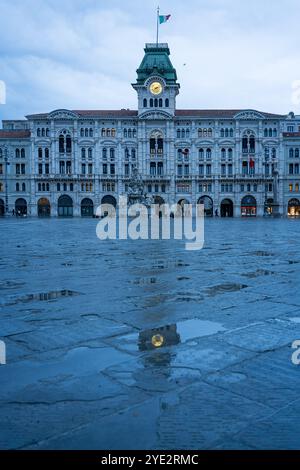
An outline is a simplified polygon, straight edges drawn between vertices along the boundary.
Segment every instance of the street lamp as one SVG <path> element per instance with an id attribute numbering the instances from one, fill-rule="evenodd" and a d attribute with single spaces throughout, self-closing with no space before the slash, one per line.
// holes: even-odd
<path id="1" fill-rule="evenodd" d="M 8 164 L 9 166 L 8 157 L 8 151 L 6 146 L 4 149 L 5 173 L 5 214 L 9 213 L 8 212 Z"/>

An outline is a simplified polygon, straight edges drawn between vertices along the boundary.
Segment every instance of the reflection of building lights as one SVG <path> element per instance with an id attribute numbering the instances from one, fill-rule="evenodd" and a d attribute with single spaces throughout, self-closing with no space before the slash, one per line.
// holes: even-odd
<path id="1" fill-rule="evenodd" d="M 162 335 L 158 334 L 157 334 L 153 336 L 152 337 L 151 341 L 153 346 L 156 347 L 161 347 L 163 345 L 164 341 L 164 337 Z"/>

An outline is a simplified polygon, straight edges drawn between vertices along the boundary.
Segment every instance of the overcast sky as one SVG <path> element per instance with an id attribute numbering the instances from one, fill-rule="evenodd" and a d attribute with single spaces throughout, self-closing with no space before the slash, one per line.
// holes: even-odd
<path id="1" fill-rule="evenodd" d="M 136 94 L 130 84 L 135 81 L 137 68 L 143 56 L 144 42 L 155 42 L 157 0 L 0 0 L 0 79 L 5 81 L 7 89 L 6 105 L 0 105 L 0 118 L 21 118 L 26 114 L 51 111 L 58 108 L 79 109 L 114 109 L 127 108 L 136 109 Z M 171 14 L 171 19 L 160 27 L 160 42 L 169 42 L 172 63 L 176 67 L 181 89 L 177 102 L 177 108 L 250 108 L 271 112 L 286 113 L 293 110 L 300 115 L 300 105 L 292 102 L 292 83 L 300 78 L 300 0 L 160 0 L 161 14 Z"/>

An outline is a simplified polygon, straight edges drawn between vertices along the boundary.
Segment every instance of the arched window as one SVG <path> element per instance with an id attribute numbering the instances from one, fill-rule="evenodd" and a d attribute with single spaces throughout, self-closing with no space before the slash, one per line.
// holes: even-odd
<path id="1" fill-rule="evenodd" d="M 210 127 L 208 130 L 208 137 L 212 137 L 212 130 Z"/>
<path id="2" fill-rule="evenodd" d="M 64 137 L 65 136 L 61 135 L 59 137 L 59 151 L 60 153 L 64 153 Z"/>
<path id="3" fill-rule="evenodd" d="M 42 183 L 42 191 L 45 191 L 45 183 Z"/>
<path id="4" fill-rule="evenodd" d="M 39 138 L 41 134 L 40 129 L 41 128 L 37 128 L 37 135 Z"/>
<path id="5" fill-rule="evenodd" d="M 177 138 L 180 138 L 181 133 L 180 135 L 180 129 L 177 129 Z"/>
<path id="6" fill-rule="evenodd" d="M 67 153 L 71 153 L 72 146 L 71 145 L 71 137 L 72 136 L 68 135 L 66 137 L 66 151 Z"/>
<path id="7" fill-rule="evenodd" d="M 18 148 L 15 150 L 15 154 L 16 158 L 19 158 L 20 156 L 20 151 Z"/>
<path id="8" fill-rule="evenodd" d="M 206 158 L 210 160 L 211 158 L 212 153 L 210 148 L 209 147 L 206 151 Z"/>
<path id="9" fill-rule="evenodd" d="M 220 132 L 221 137 L 224 137 L 224 129 L 222 128 Z"/>
<path id="10" fill-rule="evenodd" d="M 127 131 L 126 127 L 123 131 L 123 134 L 124 138 L 127 138 Z"/>
<path id="11" fill-rule="evenodd" d="M 107 150 L 108 149 L 104 148 L 102 150 L 102 158 L 105 160 L 107 157 Z"/>
<path id="12" fill-rule="evenodd" d="M 115 137 L 116 133 L 116 129 L 114 128 L 112 128 L 111 131 L 111 136 L 114 137 Z"/>
<path id="13" fill-rule="evenodd" d="M 86 149 L 85 148 L 81 148 L 81 158 L 84 159 L 85 159 L 86 155 Z"/>
<path id="14" fill-rule="evenodd" d="M 44 138 L 45 134 L 45 128 L 42 128 L 42 135 Z"/>
<path id="15" fill-rule="evenodd" d="M 272 148 L 272 158 L 275 159 L 276 157 L 276 149 L 274 148 Z"/>
<path id="16" fill-rule="evenodd" d="M 190 138 L 189 137 L 190 132 L 189 129 L 186 129 L 186 138 Z"/>
<path id="17" fill-rule="evenodd" d="M 154 107 L 158 107 L 158 100 L 156 97 L 154 100 Z"/>
<path id="18" fill-rule="evenodd" d="M 225 130 L 225 137 L 228 137 L 229 136 L 229 132 L 227 127 Z"/>
<path id="19" fill-rule="evenodd" d="M 60 191 L 60 183 L 57 183 L 57 191 Z"/>
<path id="20" fill-rule="evenodd" d="M 63 183 L 63 190 L 66 191 L 67 191 L 67 184 L 65 183 Z"/>
<path id="21" fill-rule="evenodd" d="M 294 150 L 295 149 L 291 148 L 289 150 L 289 157 L 292 158 L 294 157 Z"/>
<path id="22" fill-rule="evenodd" d="M 269 132 L 269 137 L 272 137 L 272 130 L 270 127 Z"/>
<path id="23" fill-rule="evenodd" d="M 137 138 L 136 137 L 137 132 L 136 129 L 133 129 L 133 138 Z"/>
<path id="24" fill-rule="evenodd" d="M 49 148 L 45 148 L 45 158 L 48 159 L 49 159 Z"/>
<path id="25" fill-rule="evenodd" d="M 38 148 L 38 158 L 41 159 L 42 159 L 43 155 L 42 148 L 40 148 L 42 147 Z"/>
<path id="26" fill-rule="evenodd" d="M 250 152 L 255 152 L 255 139 L 254 135 L 251 135 L 249 140 L 250 146 Z"/>
<path id="27" fill-rule="evenodd" d="M 73 191 L 74 190 L 74 186 L 73 183 L 70 183 L 70 191 Z"/>
<path id="28" fill-rule="evenodd" d="M 221 157 L 222 159 L 226 159 L 226 150 L 223 148 L 222 147 L 221 153 Z"/>
<path id="29" fill-rule="evenodd" d="M 91 159 L 92 159 L 92 148 L 88 148 L 88 158 Z"/>
<path id="30" fill-rule="evenodd" d="M 204 152 L 203 148 L 200 148 L 199 151 L 199 159 L 203 160 L 204 158 Z"/>
<path id="31" fill-rule="evenodd" d="M 19 183 L 16 183 L 16 191 L 19 192 Z"/>
<path id="32" fill-rule="evenodd" d="M 21 158 L 25 158 L 25 150 L 23 147 L 21 150 Z"/>
<path id="33" fill-rule="evenodd" d="M 41 192 L 42 188 L 41 183 L 38 183 L 38 191 Z"/>
<path id="34" fill-rule="evenodd" d="M 143 100 L 143 107 L 146 108 L 147 106 L 147 100 L 145 97 Z"/>
<path id="35" fill-rule="evenodd" d="M 137 149 L 133 148 L 131 150 L 131 158 L 134 159 L 136 158 L 136 150 Z"/>
<path id="36" fill-rule="evenodd" d="M 84 130 L 85 134 L 85 137 L 88 137 L 88 131 L 89 133 L 88 128 L 85 128 L 85 132 Z"/>
<path id="37" fill-rule="evenodd" d="M 114 148 L 110 148 L 110 159 L 114 159 L 115 157 L 115 149 Z"/>
<path id="38" fill-rule="evenodd" d="M 295 149 L 295 157 L 298 158 L 299 158 L 299 148 Z"/>
<path id="39" fill-rule="evenodd" d="M 93 130 L 91 127 L 89 130 L 89 136 L 92 137 L 93 137 Z"/>
<path id="40" fill-rule="evenodd" d="M 231 160 L 232 160 L 233 152 L 232 148 L 229 148 L 228 151 L 228 159 Z"/>
<path id="41" fill-rule="evenodd" d="M 167 97 L 165 100 L 165 107 L 169 107 L 169 100 Z"/>
<path id="42" fill-rule="evenodd" d="M 275 127 L 273 130 L 273 137 L 277 137 L 277 130 Z"/>
<path id="43" fill-rule="evenodd" d="M 153 100 L 151 97 L 150 102 L 150 107 L 153 107 Z"/>
<path id="44" fill-rule="evenodd" d="M 181 131 L 181 138 L 185 138 L 185 131 L 183 128 Z"/>
<path id="45" fill-rule="evenodd" d="M 269 156 L 269 152 L 270 154 L 269 149 L 268 147 L 265 147 L 264 152 L 266 161 L 267 159 L 268 161 Z"/>
<path id="46" fill-rule="evenodd" d="M 50 190 L 50 186 L 48 182 L 46 185 L 46 190 L 49 191 Z"/>
<path id="47" fill-rule="evenodd" d="M 129 150 L 126 146 L 125 151 L 125 159 L 128 159 L 129 157 Z"/>
<path id="48" fill-rule="evenodd" d="M 234 129 L 230 128 L 230 133 L 229 131 L 230 137 L 233 137 L 233 130 Z"/>
<path id="49" fill-rule="evenodd" d="M 132 130 L 130 129 L 128 129 L 128 138 L 132 138 Z"/>
<path id="50" fill-rule="evenodd" d="M 84 137 L 84 130 L 82 127 L 80 130 L 80 136 L 83 137 Z"/>
<path id="51" fill-rule="evenodd" d="M 103 138 L 106 134 L 105 128 L 102 128 L 101 131 L 101 135 Z"/>
<path id="52" fill-rule="evenodd" d="M 264 137 L 268 137 L 268 130 L 266 127 L 264 130 Z"/>
<path id="53" fill-rule="evenodd" d="M 163 106 L 163 102 L 162 98 L 159 98 L 159 107 L 162 107 Z"/>
<path id="54" fill-rule="evenodd" d="M 26 190 L 26 186 L 24 182 L 22 184 L 22 191 L 25 192 Z"/>

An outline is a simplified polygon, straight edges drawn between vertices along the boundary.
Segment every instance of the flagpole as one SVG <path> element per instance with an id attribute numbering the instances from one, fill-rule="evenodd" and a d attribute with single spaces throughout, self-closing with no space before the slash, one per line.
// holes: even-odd
<path id="1" fill-rule="evenodd" d="M 157 8 L 157 24 L 156 39 L 156 47 L 158 47 L 158 43 L 159 31 L 159 5 Z"/>

